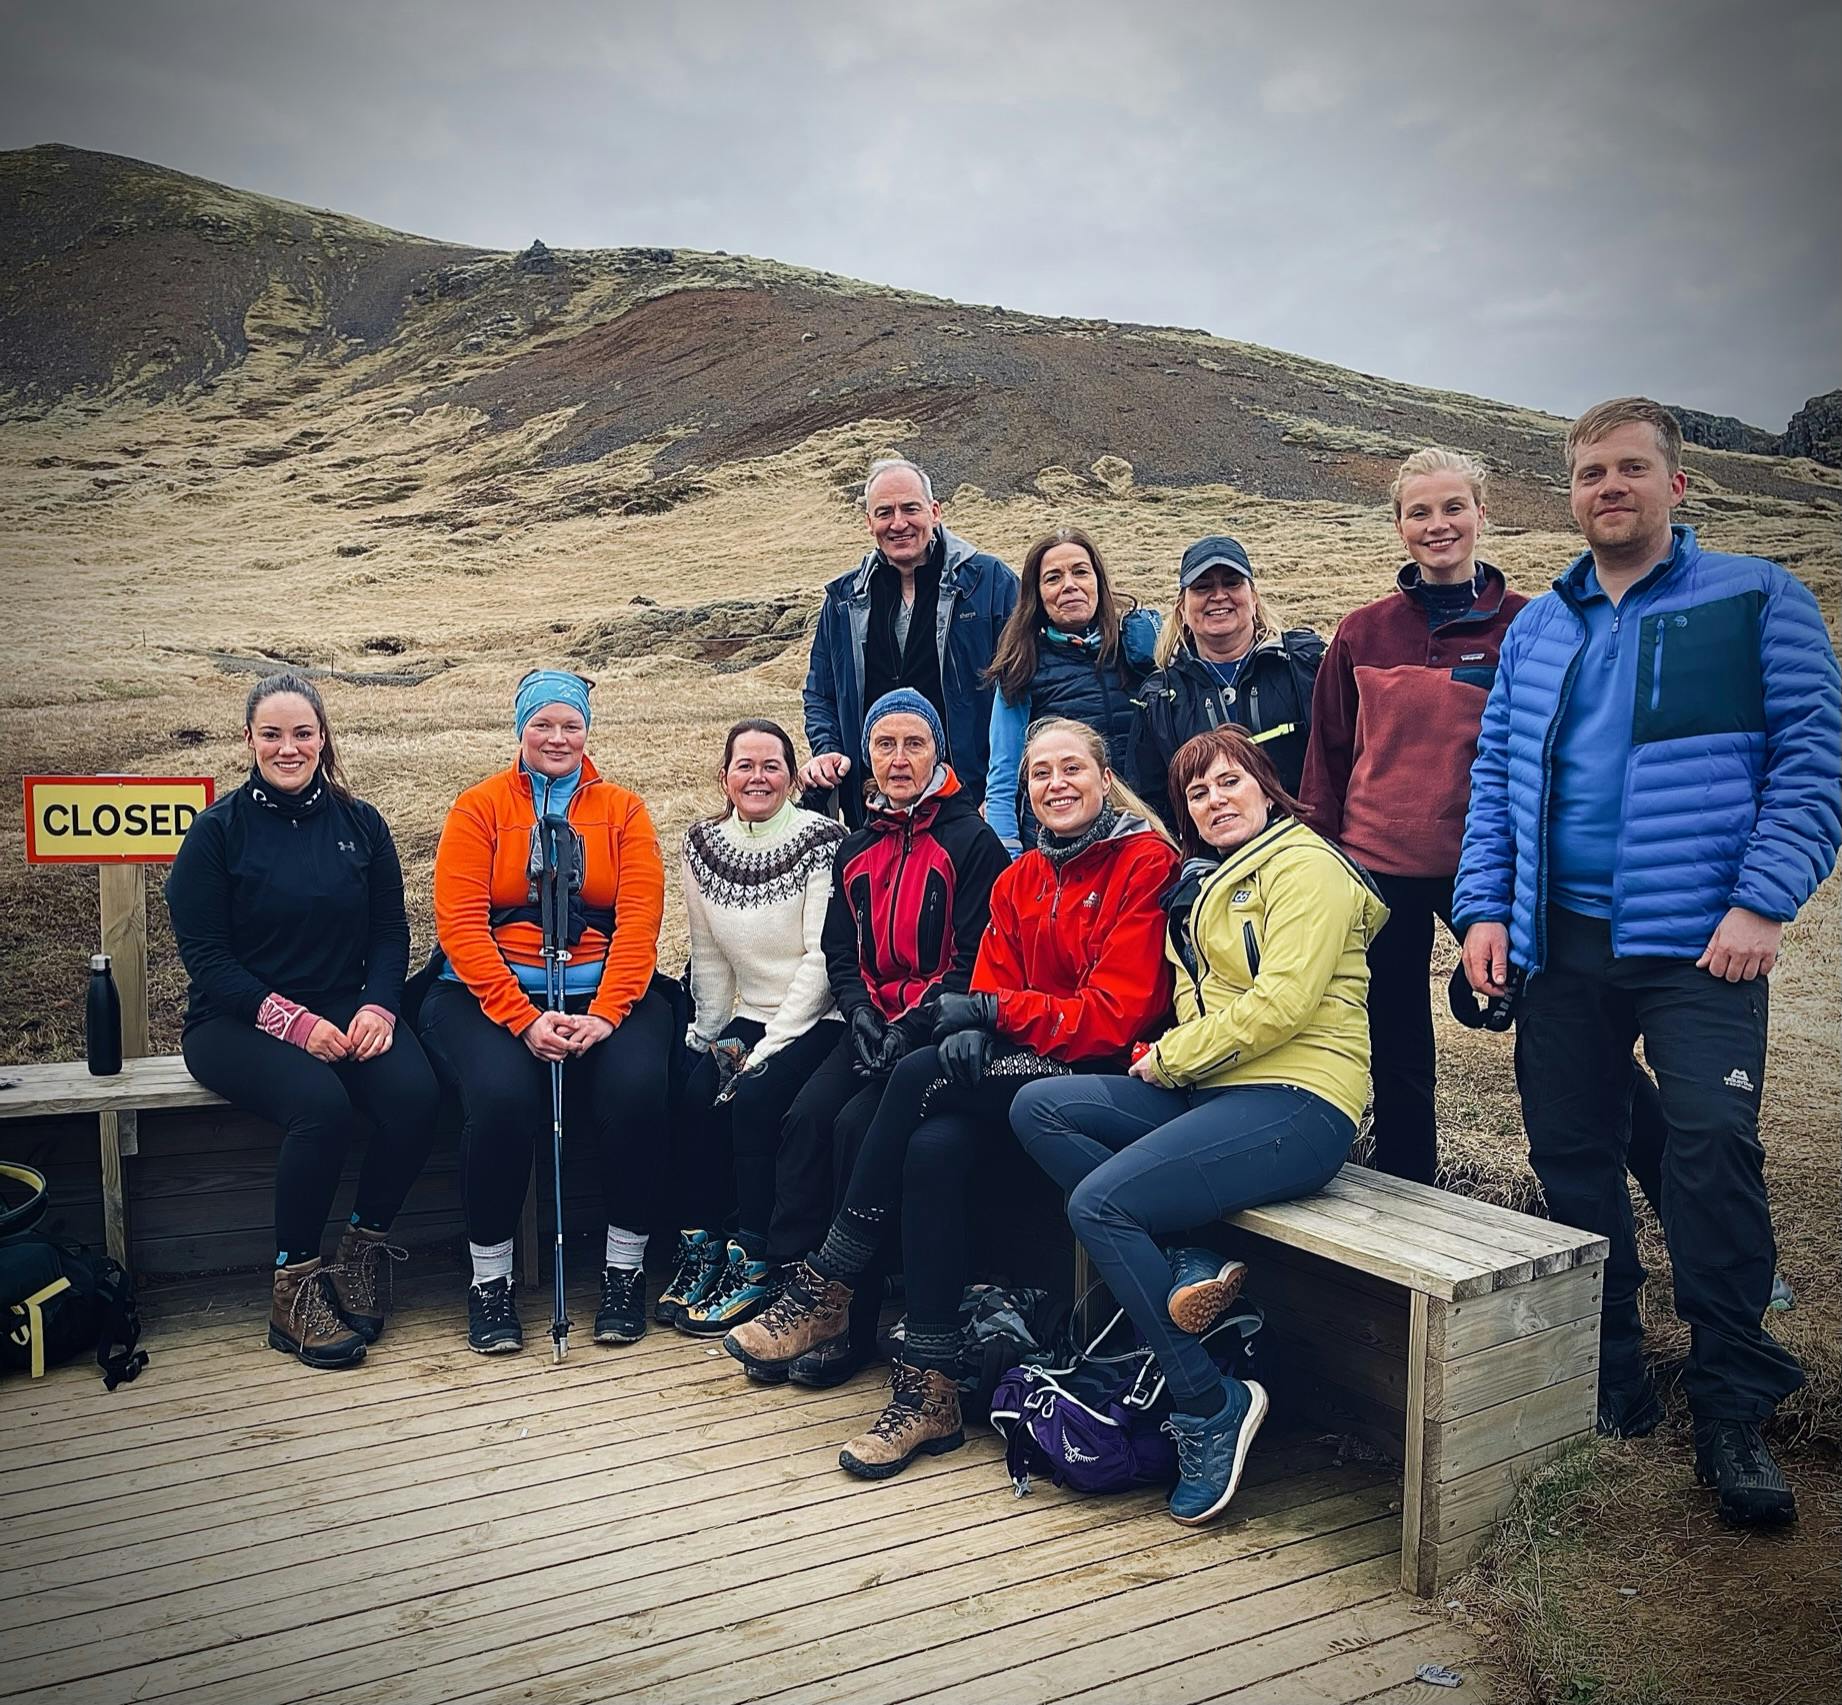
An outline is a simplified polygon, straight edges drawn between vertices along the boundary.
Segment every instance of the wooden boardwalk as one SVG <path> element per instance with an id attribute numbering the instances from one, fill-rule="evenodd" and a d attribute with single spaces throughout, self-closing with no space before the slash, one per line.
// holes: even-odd
<path id="1" fill-rule="evenodd" d="M 870 1373 L 834 1393 L 752 1386 L 719 1350 L 658 1328 L 629 1350 L 599 1349 L 579 1325 L 567 1364 L 550 1363 L 542 1297 L 525 1299 L 532 1344 L 520 1357 L 478 1358 L 464 1348 L 457 1280 L 412 1282 L 384 1340 L 354 1373 L 314 1373 L 264 1347 L 265 1300 L 246 1278 L 186 1284 L 148 1299 L 150 1366 L 135 1385 L 107 1394 L 88 1365 L 0 1385 L 0 1698 L 105 1705 L 166 1698 L 243 1705 L 331 1699 L 351 1705 L 435 1705 L 439 1702 L 1052 1700 L 1479 1701 L 1491 1696 L 1473 1646 L 1434 1608 L 1398 1593 L 1399 1472 L 1339 1461 L 1333 1443 L 1264 1435 L 1228 1519 L 1200 1533 L 1173 1525 L 1156 1495 L 1080 1499 L 1044 1485 L 1015 1498 L 989 1431 L 878 1486 L 838 1471 L 837 1446 L 879 1409 L 883 1388 Z M 1446 1692 L 1411 1680 L 1426 1661 L 1463 1671 L 1465 1686 Z"/>

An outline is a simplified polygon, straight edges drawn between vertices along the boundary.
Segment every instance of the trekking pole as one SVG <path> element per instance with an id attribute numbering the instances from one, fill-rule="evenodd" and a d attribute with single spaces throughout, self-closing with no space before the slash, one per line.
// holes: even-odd
<path id="1" fill-rule="evenodd" d="M 565 969 L 570 957 L 567 943 L 568 901 L 575 850 L 574 837 L 565 818 L 555 815 L 544 817 L 538 828 L 540 905 L 546 982 L 546 1011 L 562 1012 L 565 998 Z M 554 1363 L 561 1363 L 567 1357 L 569 1328 L 565 1289 L 562 1171 L 563 1141 L 563 1061 L 550 1061 L 552 1111 L 554 1226 L 552 1339 Z"/>

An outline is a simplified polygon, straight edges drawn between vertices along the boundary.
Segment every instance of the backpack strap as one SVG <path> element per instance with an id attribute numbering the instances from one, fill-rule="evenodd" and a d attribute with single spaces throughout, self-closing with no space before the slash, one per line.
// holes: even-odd
<path id="1" fill-rule="evenodd" d="M 30 1356 L 30 1377 L 36 1379 L 44 1377 L 45 1367 L 43 1304 L 60 1293 L 72 1288 L 68 1276 L 60 1277 L 13 1306 L 13 1312 L 25 1314 Z"/>
<path id="2" fill-rule="evenodd" d="M 103 1304 L 103 1319 L 99 1329 L 96 1358 L 107 1391 L 113 1391 L 121 1383 L 132 1383 L 149 1361 L 148 1352 L 137 1347 L 142 1330 L 130 1279 L 125 1270 L 110 1260 L 98 1269 L 97 1292 Z"/>

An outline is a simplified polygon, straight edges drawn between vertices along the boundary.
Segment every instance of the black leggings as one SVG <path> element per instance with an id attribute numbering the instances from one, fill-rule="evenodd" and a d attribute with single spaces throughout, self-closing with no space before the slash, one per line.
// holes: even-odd
<path id="1" fill-rule="evenodd" d="M 882 1227 L 885 1247 L 899 1207 L 909 1340 L 957 1337 L 961 1296 L 973 1270 L 970 1186 L 982 1156 L 989 1156 L 994 1145 L 1010 1146 L 1009 1108 L 1023 1079 L 986 1079 L 971 1087 L 956 1086 L 937 1092 L 934 1109 L 922 1117 L 922 1098 L 941 1073 L 937 1049 L 929 1044 L 907 1055 L 892 1072 L 859 1150 L 840 1209 L 840 1217 L 857 1214 Z"/>
<path id="2" fill-rule="evenodd" d="M 328 1063 L 249 1024 L 219 1016 L 190 1027 L 182 1038 L 182 1053 L 192 1077 L 236 1106 L 282 1127 L 283 1139 L 275 1176 L 274 1214 L 277 1251 L 298 1260 L 318 1254 L 358 1112 L 363 1111 L 373 1127 L 361 1166 L 354 1206 L 363 1223 L 387 1228 L 425 1164 L 432 1141 L 439 1092 L 428 1061 L 409 1024 L 398 1023 L 390 1049 L 370 1061 Z M 364 1000 L 356 994 L 318 999 L 315 1010 L 343 1029 Z"/>
<path id="3" fill-rule="evenodd" d="M 810 1143 L 783 1144 L 783 1129 L 789 1109 L 844 1034 L 837 1020 L 821 1020 L 773 1054 L 761 1071 L 742 1074 L 729 1101 L 717 1107 L 718 1069 L 712 1055 L 698 1051 L 681 1096 L 682 1137 L 678 1157 L 682 1226 L 712 1229 L 722 1224 L 733 1189 L 737 1233 L 752 1257 L 783 1263 L 802 1256 L 832 1205 L 829 1136 L 815 1158 Z M 766 1031 L 761 1022 L 737 1017 L 720 1034 L 754 1048 Z"/>
<path id="4" fill-rule="evenodd" d="M 536 1147 L 549 1139 L 551 1120 L 550 1064 L 532 1055 L 520 1038 L 484 1015 L 472 993 L 459 983 L 437 979 L 423 1001 L 420 1029 L 431 1060 L 459 1097 L 462 1119 L 461 1146 L 464 1209 L 470 1242 L 497 1245 L 513 1237 L 524 1203 Z M 614 1033 L 582 1055 L 570 1057 L 563 1069 L 565 1143 L 592 1141 L 597 1157 L 607 1223 L 638 1233 L 650 1230 L 655 1214 L 659 1152 L 666 1130 L 668 1056 L 677 1042 L 670 1005 L 651 990 L 634 1005 Z M 590 996 L 567 998 L 567 1011 L 585 1012 Z"/>

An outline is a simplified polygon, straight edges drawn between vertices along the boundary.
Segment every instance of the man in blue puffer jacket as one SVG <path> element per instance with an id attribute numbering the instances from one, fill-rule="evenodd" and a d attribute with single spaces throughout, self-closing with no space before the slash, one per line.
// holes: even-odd
<path id="1" fill-rule="evenodd" d="M 1473 988 L 1504 994 L 1514 967 L 1524 975 L 1515 1064 L 1533 1164 L 1555 1219 L 1608 1235 L 1597 1424 L 1603 1433 L 1629 1437 L 1653 1430 L 1661 1412 L 1642 1358 L 1637 1293 L 1642 1281 L 1624 1175 L 1635 1040 L 1641 1035 L 1658 1080 L 1668 1132 L 1663 1161 L 1664 1215 L 1678 1314 L 1692 1329 L 1685 1387 L 1693 1416 L 1698 1478 L 1718 1489 L 1722 1516 L 1736 1524 L 1793 1520 L 1795 1501 L 1757 1428 L 1804 1379 L 1797 1362 L 1762 1329 L 1775 1259 L 1758 1127 L 1767 1031 L 1767 981 L 1784 927 L 1833 867 L 1842 834 L 1842 686 L 1828 633 L 1813 595 L 1781 567 L 1759 558 L 1702 551 L 1691 528 L 1670 525 L 1685 490 L 1679 423 L 1657 403 L 1627 397 L 1588 410 L 1567 435 L 1572 510 L 1590 548 L 1509 628 L 1483 721 L 1453 907 Z"/>
<path id="2" fill-rule="evenodd" d="M 865 708 L 890 691 L 911 687 L 927 700 L 944 726 L 948 749 L 939 757 L 953 766 L 973 806 L 983 800 L 993 688 L 984 676 L 1018 595 L 1018 578 L 1007 565 L 946 530 L 926 472 L 908 460 L 890 458 L 872 463 L 862 499 L 875 547 L 854 570 L 827 583 L 818 619 L 803 696 L 810 756 L 798 777 L 807 794 L 836 789 L 844 821 L 854 831 L 865 822 L 863 722 Z"/>

